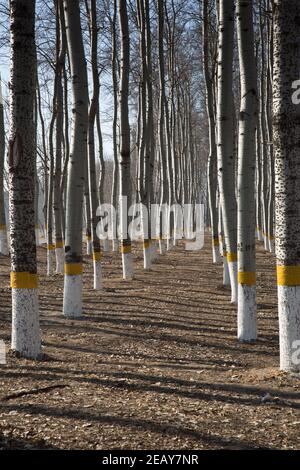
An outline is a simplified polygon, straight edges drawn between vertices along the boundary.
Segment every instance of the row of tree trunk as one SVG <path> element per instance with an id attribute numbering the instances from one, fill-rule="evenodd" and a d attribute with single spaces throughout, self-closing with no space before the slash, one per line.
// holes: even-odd
<path id="1" fill-rule="evenodd" d="M 255 3 L 251 0 L 209 0 L 202 3 L 202 56 L 209 138 L 209 152 L 207 168 L 208 197 L 212 239 L 213 262 L 224 262 L 224 284 L 231 284 L 231 302 L 237 303 L 237 335 L 239 340 L 249 342 L 256 341 L 256 296 L 255 235 L 264 241 L 266 249 L 274 252 L 274 230 L 276 243 L 281 368 L 300 370 L 295 355 L 300 343 L 300 327 L 299 198 L 299 102 L 293 98 L 300 56 L 300 7 L 297 0 L 262 0 Z M 12 347 L 26 357 L 36 358 L 42 353 L 39 329 L 38 286 L 36 250 L 37 117 L 39 116 L 43 144 L 47 224 L 48 274 L 53 273 L 53 258 L 55 252 L 57 273 L 64 273 L 63 313 L 67 317 L 82 316 L 82 254 L 83 208 L 86 214 L 86 234 L 94 265 L 94 289 L 100 289 L 102 285 L 100 242 L 97 231 L 100 219 L 98 205 L 104 200 L 103 183 L 105 176 L 99 106 L 100 88 L 98 58 L 98 21 L 96 0 L 85 1 L 85 8 L 88 24 L 91 68 L 88 74 L 79 0 L 55 0 L 56 22 L 56 49 L 54 70 L 53 107 L 47 140 L 38 87 L 35 36 L 35 0 L 15 0 L 10 3 L 11 64 L 10 90 L 9 179 L 11 278 L 13 308 Z M 127 0 L 114 0 L 110 20 L 112 45 L 111 64 L 113 88 L 113 140 L 114 174 L 111 196 L 114 208 L 119 194 L 117 211 L 121 232 L 113 237 L 116 250 L 119 237 L 124 279 L 134 277 L 131 236 L 127 229 L 129 221 L 128 207 L 132 202 L 149 208 L 154 201 L 163 208 L 164 204 L 194 204 L 205 199 L 205 176 L 196 133 L 195 102 L 191 77 L 180 61 L 176 4 L 171 1 L 171 15 L 165 0 L 157 0 L 157 57 L 155 62 L 149 0 L 137 0 L 135 18 L 139 48 L 138 61 L 133 65 Z M 176 220 L 168 211 L 168 233 L 148 233 L 149 217 L 140 213 L 145 270 L 150 268 L 159 242 L 161 254 L 175 242 Z M 0 93 L 0 169 L 3 175 L 5 140 L 2 95 Z M 1 251 L 6 251 L 3 181 L 1 177 L 0 229 Z M 72 133 L 69 145 L 67 72 L 67 59 L 72 85 Z M 137 104 L 136 131 L 132 131 L 129 98 L 135 94 Z M 97 130 L 100 161 L 100 191 L 97 185 L 95 126 Z M 239 64 L 239 84 L 234 80 L 234 67 Z M 131 184 L 133 170 L 137 174 L 135 192 Z M 132 77 L 135 73 L 137 85 L 133 91 Z M 155 86 L 154 69 L 158 76 L 158 87 Z M 89 81 L 93 91 L 89 96 Z"/>
<path id="2" fill-rule="evenodd" d="M 256 266 L 255 262 L 256 240 L 264 241 L 265 249 L 271 252 L 275 252 L 274 231 L 276 242 L 279 323 L 280 329 L 280 361 L 282 369 L 300 369 L 296 354 L 300 344 L 299 270 L 298 247 L 299 209 L 298 205 L 299 187 L 298 160 L 300 156 L 299 147 L 299 103 L 293 103 L 292 96 L 294 84 L 299 72 L 299 61 L 300 45 L 299 2 L 282 0 L 254 2 L 250 0 L 219 0 L 216 5 L 212 2 L 203 2 L 203 66 L 206 89 L 206 101 L 209 130 L 208 189 L 212 240 L 213 262 L 218 263 L 222 254 L 224 266 L 224 284 L 231 287 L 231 301 L 237 304 L 237 336 L 240 341 L 253 342 L 257 339 L 256 310 Z M 233 77 L 235 62 L 235 23 L 237 31 L 237 45 L 239 68 L 239 82 L 237 87 Z"/>

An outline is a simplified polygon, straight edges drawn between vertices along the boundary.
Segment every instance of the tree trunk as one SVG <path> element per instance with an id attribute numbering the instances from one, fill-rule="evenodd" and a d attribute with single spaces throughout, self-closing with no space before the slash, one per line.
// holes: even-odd
<path id="1" fill-rule="evenodd" d="M 38 76 L 37 72 L 37 80 L 36 84 L 37 90 L 37 98 L 38 114 L 40 122 L 41 128 L 42 147 L 43 153 L 43 167 L 44 189 L 44 199 L 43 212 L 45 224 L 47 224 L 47 212 L 48 190 L 48 161 L 47 154 L 46 141 L 45 124 L 42 112 L 41 101 L 41 96 Z"/>
<path id="2" fill-rule="evenodd" d="M 129 117 L 128 102 L 129 80 L 130 58 L 130 42 L 128 25 L 127 6 L 127 0 L 119 0 L 119 13 L 121 40 L 121 69 L 119 97 L 120 109 L 120 199 L 121 240 L 121 247 L 123 270 L 123 279 L 131 279 L 133 276 L 133 265 L 130 234 L 128 232 L 128 215 L 127 208 L 131 203 L 131 188 L 130 165 L 130 136 Z"/>
<path id="3" fill-rule="evenodd" d="M 223 219 L 228 265 L 231 283 L 231 303 L 237 302 L 237 211 L 235 193 L 235 172 L 234 149 L 234 128 L 232 108 L 233 101 L 232 94 L 232 75 L 233 53 L 234 25 L 234 0 L 220 0 L 219 23 L 219 47 L 218 70 L 218 93 L 217 116 L 217 132 L 218 178 Z"/>
<path id="4" fill-rule="evenodd" d="M 41 344 L 39 324 L 38 288 L 35 233 L 35 207 L 34 203 L 36 154 L 34 114 L 35 108 L 36 69 L 35 32 L 35 0 L 11 0 L 10 5 L 10 31 L 11 45 L 10 110 L 9 177 L 10 229 L 12 306 L 12 349 L 17 351 L 22 356 L 35 359 L 41 354 Z"/>
<path id="5" fill-rule="evenodd" d="M 102 277 L 101 256 L 100 243 L 96 231 L 99 218 L 97 215 L 97 210 L 99 202 L 97 192 L 96 170 L 95 157 L 95 149 L 94 132 L 96 115 L 98 107 L 100 86 L 97 62 L 97 50 L 98 36 L 97 25 L 96 0 L 91 0 L 90 5 L 90 32 L 91 54 L 92 73 L 93 85 L 93 95 L 91 101 L 89 110 L 88 133 L 88 170 L 89 184 L 90 200 L 91 222 L 91 236 L 93 256 L 94 278 L 94 289 L 98 290 L 102 288 Z"/>
<path id="6" fill-rule="evenodd" d="M 54 85 L 53 102 L 53 110 L 49 128 L 49 172 L 47 208 L 47 221 L 46 225 L 47 235 L 47 274 L 49 275 L 53 274 L 54 270 L 54 264 L 55 246 L 53 242 L 53 200 L 54 172 L 54 155 L 53 140 L 54 128 L 56 116 L 56 102 L 57 76 L 55 75 Z"/>
<path id="7" fill-rule="evenodd" d="M 55 109 L 56 117 L 55 126 L 56 130 L 55 135 L 55 152 L 53 178 L 53 198 L 54 226 L 55 230 L 54 234 L 55 242 L 56 268 L 56 273 L 64 273 L 64 251 L 62 225 L 62 218 L 61 183 L 61 175 L 63 135 L 63 90 L 62 79 L 66 50 L 66 44 L 64 14 L 62 2 L 57 2 L 56 6 L 57 10 L 57 21 L 56 44 L 57 51 L 56 56 L 56 63 L 55 67 L 56 75 Z"/>
<path id="8" fill-rule="evenodd" d="M 152 172 L 153 150 L 153 111 L 152 88 L 152 58 L 151 49 L 149 9 L 149 2 L 146 0 L 137 0 L 138 20 L 140 40 L 140 60 L 141 64 L 139 94 L 139 124 L 138 155 L 139 171 L 138 184 L 139 204 L 145 206 L 150 214 L 150 190 L 152 183 L 151 170 Z M 141 218 L 143 229 L 143 243 L 144 269 L 150 269 L 151 265 L 151 240 L 148 234 L 150 225 L 150 220 L 142 209 L 141 214 Z"/>
<path id="9" fill-rule="evenodd" d="M 79 0 L 64 0 L 65 19 L 70 61 L 70 66 L 72 78 L 73 112 L 73 129 L 68 169 L 66 205 L 65 263 L 64 292 L 64 299 L 63 312 L 66 317 L 78 317 L 82 315 L 82 218 L 83 200 L 84 168 L 87 157 L 88 100 L 88 89 L 87 74 L 80 19 Z"/>
<path id="10" fill-rule="evenodd" d="M 119 173 L 118 162 L 117 128 L 118 120 L 118 90 L 117 67 L 117 46 L 116 27 L 117 5 L 117 0 L 113 0 L 113 16 L 111 25 L 112 51 L 111 64 L 112 62 L 112 73 L 113 95 L 113 161 L 114 159 L 112 188 L 111 203 L 115 210 L 116 218 L 118 213 L 117 208 L 118 180 Z M 117 220 L 113 218 L 113 222 L 112 231 L 113 234 L 112 247 L 113 252 L 118 251 L 118 243 L 117 224 Z"/>
<path id="11" fill-rule="evenodd" d="M 256 224 L 255 203 L 255 177 L 257 112 L 258 108 L 256 66 L 254 52 L 254 43 L 253 20 L 252 12 L 253 8 L 252 0 L 237 0 L 237 23 L 240 75 L 241 97 L 239 119 L 238 166 L 238 246 L 238 339 L 242 341 L 255 341 L 257 336 L 256 329 L 256 275 L 255 252 L 255 228 Z"/>
<path id="12" fill-rule="evenodd" d="M 218 232 L 218 215 L 216 203 L 217 179 L 217 152 L 215 128 L 215 112 L 214 108 L 213 79 L 215 68 L 214 64 L 211 66 L 212 70 L 209 69 L 209 27 L 208 2 L 203 2 L 203 63 L 204 77 L 206 89 L 206 104 L 209 129 L 209 154 L 207 167 L 208 181 L 208 192 L 210 212 L 211 225 L 212 243 L 213 263 L 219 263 L 220 261 L 219 239 Z"/>
<path id="13" fill-rule="evenodd" d="M 104 157 L 102 132 L 100 118 L 100 112 L 99 101 L 98 103 L 98 108 L 96 114 L 96 125 L 98 141 L 98 150 L 100 166 L 99 185 L 99 204 L 105 204 L 104 194 L 104 190 L 106 178 L 106 167 Z M 109 239 L 104 237 L 103 244 L 103 252 L 109 251 Z"/>
<path id="14" fill-rule="evenodd" d="M 4 116 L 4 108 L 2 95 L 2 91 L 1 76 L 0 77 L 0 253 L 7 256 L 9 252 L 8 248 L 7 235 L 7 230 L 5 212 L 4 184 L 4 171 L 5 149 L 5 139 Z"/>
<path id="15" fill-rule="evenodd" d="M 160 82 L 159 99 L 158 133 L 159 147 L 160 171 L 161 188 L 160 209 L 164 207 L 168 200 L 167 164 L 166 145 L 165 110 L 166 97 L 165 92 L 165 79 L 164 56 L 164 46 L 163 42 L 164 34 L 164 0 L 157 0 L 158 6 L 158 44 L 159 66 L 159 78 Z M 160 220 L 159 244 L 161 254 L 165 254 L 166 247 L 165 238 L 168 235 L 162 232 L 162 220 Z M 161 218 L 159 211 L 158 217 Z"/>
<path id="16" fill-rule="evenodd" d="M 278 295 L 279 326 L 280 332 L 280 369 L 285 370 L 291 370 L 300 371 L 299 353 L 300 337 L 300 253 L 299 249 L 300 237 L 300 167 L 299 163 L 300 147 L 300 104 L 295 102 L 292 98 L 294 81 L 299 79 L 300 47 L 300 4 L 298 0 L 275 0 L 274 5 L 274 41 L 273 96 L 273 127 L 275 166 L 275 198 L 276 244 Z"/>

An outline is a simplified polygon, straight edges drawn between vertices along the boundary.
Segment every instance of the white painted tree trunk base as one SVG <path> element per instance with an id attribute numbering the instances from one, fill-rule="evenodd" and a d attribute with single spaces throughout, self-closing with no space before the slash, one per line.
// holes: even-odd
<path id="1" fill-rule="evenodd" d="M 166 250 L 169 251 L 172 249 L 173 245 L 173 239 L 169 238 L 168 237 L 166 244 Z"/>
<path id="2" fill-rule="evenodd" d="M 213 261 L 214 264 L 218 264 L 221 263 L 222 258 L 221 257 L 219 246 L 217 246 L 213 245 L 212 249 Z"/>
<path id="3" fill-rule="evenodd" d="M 291 371 L 300 372 L 300 286 L 290 287 L 292 286 L 282 286 L 278 285 L 278 301 L 279 323 L 280 356 L 280 369 L 286 371 Z"/>
<path id="4" fill-rule="evenodd" d="M 268 239 L 268 248 L 270 252 L 271 253 L 275 253 L 275 243 L 273 239 Z"/>
<path id="5" fill-rule="evenodd" d="M 263 240 L 263 236 L 261 230 L 257 230 L 257 237 L 258 241 L 262 242 Z"/>
<path id="6" fill-rule="evenodd" d="M 236 304 L 237 302 L 237 292 L 238 288 L 237 277 L 237 262 L 229 262 L 228 265 L 229 274 L 230 278 L 231 292 L 231 302 L 232 304 Z"/>
<path id="7" fill-rule="evenodd" d="M 150 252 L 151 262 L 155 261 L 157 257 L 157 242 L 156 240 L 152 240 L 150 247 Z"/>
<path id="8" fill-rule="evenodd" d="M 93 260 L 94 278 L 94 290 L 100 290 L 103 288 L 102 279 L 102 268 L 101 261 L 97 260 Z"/>
<path id="9" fill-rule="evenodd" d="M 0 230 L 0 253 L 1 253 L 6 256 L 9 254 L 8 242 L 7 235 L 7 231 L 5 230 Z"/>
<path id="10" fill-rule="evenodd" d="M 64 279 L 64 287 L 63 308 L 63 312 L 64 316 L 72 318 L 78 318 L 82 317 L 82 274 L 76 275 L 69 275 L 65 274 Z"/>
<path id="11" fill-rule="evenodd" d="M 219 251 L 221 255 L 222 258 L 224 255 L 224 246 L 221 234 L 219 237 Z"/>
<path id="12" fill-rule="evenodd" d="M 166 252 L 166 245 L 164 240 L 159 240 L 159 250 L 161 255 L 165 254 Z"/>
<path id="13" fill-rule="evenodd" d="M 257 311 L 256 300 L 256 286 L 254 285 L 250 286 L 245 284 L 238 284 L 238 331 L 237 335 L 239 341 L 244 342 L 252 342 L 256 341 L 257 337 L 257 330 L 256 315 Z"/>
<path id="14" fill-rule="evenodd" d="M 223 257 L 223 286 L 225 287 L 229 287 L 230 285 L 230 278 L 228 265 L 227 258 L 225 257 Z"/>
<path id="15" fill-rule="evenodd" d="M 63 274 L 64 272 L 64 259 L 65 257 L 64 248 L 60 247 L 55 249 L 56 263 L 56 273 L 59 274 Z"/>
<path id="16" fill-rule="evenodd" d="M 53 274 L 54 272 L 54 261 L 55 251 L 53 250 L 49 250 L 48 248 L 47 253 L 47 274 L 48 276 Z"/>
<path id="17" fill-rule="evenodd" d="M 12 288 L 12 333 L 11 346 L 12 350 L 16 351 L 23 357 L 33 359 L 38 359 L 41 355 L 41 341 L 39 321 L 39 312 L 38 289 L 17 288 Z"/>
<path id="18" fill-rule="evenodd" d="M 122 257 L 123 275 L 123 279 L 127 280 L 131 280 L 133 277 L 134 273 L 133 264 L 133 259 L 131 251 L 130 253 L 122 253 Z"/>
<path id="19" fill-rule="evenodd" d="M 103 252 L 109 252 L 109 241 L 108 239 L 104 239 L 102 243 L 103 243 Z"/>
<path id="20" fill-rule="evenodd" d="M 40 246 L 39 230 L 39 228 L 35 228 L 35 232 L 36 246 Z"/>
<path id="21" fill-rule="evenodd" d="M 118 239 L 113 239 L 112 242 L 112 251 L 114 252 L 118 252 L 119 250 L 119 243 Z"/>
<path id="22" fill-rule="evenodd" d="M 267 252 L 269 249 L 268 243 L 268 239 L 266 235 L 263 235 L 264 247 L 264 248 Z"/>
<path id="23" fill-rule="evenodd" d="M 151 267 L 151 243 L 147 248 L 143 248 L 144 265 L 144 269 L 147 270 L 149 270 Z"/>
<path id="24" fill-rule="evenodd" d="M 86 243 L 86 245 L 87 255 L 90 256 L 92 255 L 92 242 L 91 240 L 87 240 Z"/>

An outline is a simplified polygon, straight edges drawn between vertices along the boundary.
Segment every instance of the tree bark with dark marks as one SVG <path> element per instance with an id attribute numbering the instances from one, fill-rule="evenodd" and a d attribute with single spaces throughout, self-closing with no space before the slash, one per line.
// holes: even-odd
<path id="1" fill-rule="evenodd" d="M 10 225 L 11 276 L 12 298 L 12 340 L 11 347 L 22 356 L 34 359 L 38 358 L 41 352 L 41 344 L 39 324 L 39 316 L 35 230 L 35 176 L 36 154 L 35 123 L 36 62 L 35 37 L 35 0 L 11 0 L 10 5 L 10 29 L 11 51 L 10 84 L 10 122 L 9 145 L 9 185 Z"/>
<path id="2" fill-rule="evenodd" d="M 298 101 L 293 99 L 293 83 L 299 79 L 300 49 L 300 2 L 296 0 L 274 0 L 274 7 L 273 104 L 273 129 L 275 164 L 275 200 L 276 230 L 275 234 L 276 246 L 279 320 L 280 338 L 280 368 L 284 370 L 291 370 L 300 371 L 299 351 L 300 343 L 300 199 L 300 105 Z"/>
<path id="3" fill-rule="evenodd" d="M 1 75 L 0 77 L 0 252 L 4 255 L 8 255 L 9 249 L 8 251 L 7 232 L 6 220 L 5 211 L 4 184 L 4 171 L 5 149 L 5 138 L 4 115 L 4 106 L 2 92 L 2 88 Z"/>

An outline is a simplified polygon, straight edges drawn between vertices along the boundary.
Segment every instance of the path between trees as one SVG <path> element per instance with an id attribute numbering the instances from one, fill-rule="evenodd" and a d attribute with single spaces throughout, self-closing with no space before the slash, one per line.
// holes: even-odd
<path id="1" fill-rule="evenodd" d="M 110 253 L 103 257 L 104 293 L 95 292 L 92 288 L 92 262 L 85 257 L 84 319 L 73 321 L 62 318 L 63 277 L 57 275 L 46 278 L 46 249 L 39 248 L 41 322 L 45 359 L 36 362 L 9 356 L 7 365 L 0 365 L 0 448 L 165 449 L 198 449 L 299 448 L 300 408 L 299 376 L 283 374 L 278 369 L 279 360 L 275 271 L 275 259 L 258 244 L 258 323 L 259 339 L 256 344 L 239 344 L 236 339 L 236 309 L 230 303 L 230 292 L 222 288 L 222 267 L 212 265 L 209 235 L 205 247 L 201 252 L 185 252 L 182 244 L 157 260 L 150 272 L 143 271 L 142 252 L 135 248 L 136 276 L 132 282 L 121 280 L 120 255 Z M 9 346 L 11 306 L 9 283 L 9 259 L 0 257 L 0 336 Z"/>

